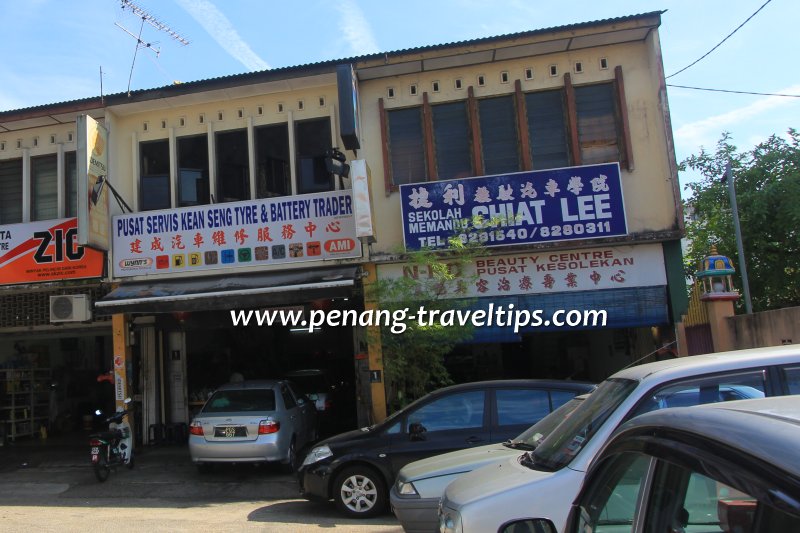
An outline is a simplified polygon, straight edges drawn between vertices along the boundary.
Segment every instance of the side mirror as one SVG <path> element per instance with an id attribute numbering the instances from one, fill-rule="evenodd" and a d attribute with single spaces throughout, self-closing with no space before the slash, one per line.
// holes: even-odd
<path id="1" fill-rule="evenodd" d="M 411 423 L 409 426 L 409 435 L 411 440 L 415 441 L 426 440 L 425 434 L 427 430 L 421 423 Z"/>
<path id="2" fill-rule="evenodd" d="M 536 518 L 538 519 L 526 519 L 514 521 L 504 525 L 500 530 L 501 533 L 557 533 L 556 527 L 554 525 L 549 519 Z"/>

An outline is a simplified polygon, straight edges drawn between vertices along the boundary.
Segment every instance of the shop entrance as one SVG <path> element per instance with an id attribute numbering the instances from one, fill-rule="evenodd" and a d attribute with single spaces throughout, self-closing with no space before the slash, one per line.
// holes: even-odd
<path id="1" fill-rule="evenodd" d="M 211 393 L 222 384 L 238 379 L 291 379 L 298 389 L 311 397 L 318 409 L 321 435 L 357 428 L 356 400 L 357 380 L 353 342 L 353 327 L 322 327 L 310 332 L 305 328 L 280 325 L 260 326 L 254 323 L 247 326 L 232 326 L 230 311 L 204 311 L 188 313 L 177 313 L 163 320 L 173 322 L 168 327 L 184 331 L 186 350 L 186 389 L 188 394 L 189 418 L 200 408 Z M 324 301 L 328 309 L 349 309 L 349 300 Z M 323 394 L 319 401 L 314 401 Z"/>

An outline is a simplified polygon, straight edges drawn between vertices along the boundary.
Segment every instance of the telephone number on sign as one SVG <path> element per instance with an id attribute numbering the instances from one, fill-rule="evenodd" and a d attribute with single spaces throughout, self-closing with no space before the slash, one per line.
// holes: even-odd
<path id="1" fill-rule="evenodd" d="M 607 221 L 593 223 L 595 222 L 558 225 L 524 228 L 495 229 L 484 231 L 478 231 L 460 234 L 459 238 L 464 243 L 494 243 L 506 241 L 520 241 L 538 236 L 545 239 L 552 238 L 570 237 L 584 235 L 591 235 L 611 232 L 611 223 Z"/>

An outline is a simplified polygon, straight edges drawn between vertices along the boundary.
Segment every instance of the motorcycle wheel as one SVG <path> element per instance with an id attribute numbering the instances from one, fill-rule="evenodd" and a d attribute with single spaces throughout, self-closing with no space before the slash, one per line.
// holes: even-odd
<path id="1" fill-rule="evenodd" d="M 97 462 L 94 466 L 94 472 L 96 477 L 99 482 L 104 482 L 108 479 L 110 472 L 110 468 L 108 464 L 105 456 L 101 454 Z"/>
<path id="2" fill-rule="evenodd" d="M 126 465 L 127 469 L 133 469 L 135 465 L 135 456 L 133 451 L 131 448 L 129 459 Z"/>

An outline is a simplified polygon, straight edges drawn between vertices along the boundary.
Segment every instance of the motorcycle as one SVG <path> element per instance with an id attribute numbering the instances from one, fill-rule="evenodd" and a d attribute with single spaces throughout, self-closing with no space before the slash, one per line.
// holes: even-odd
<path id="1" fill-rule="evenodd" d="M 132 399 L 128 398 L 124 401 L 126 407 L 105 420 L 109 425 L 109 430 L 88 436 L 91 449 L 91 463 L 98 481 L 103 482 L 107 480 L 111 469 L 123 464 L 131 470 L 134 466 L 133 444 L 130 424 L 124 419 L 128 416 L 127 406 Z"/>

